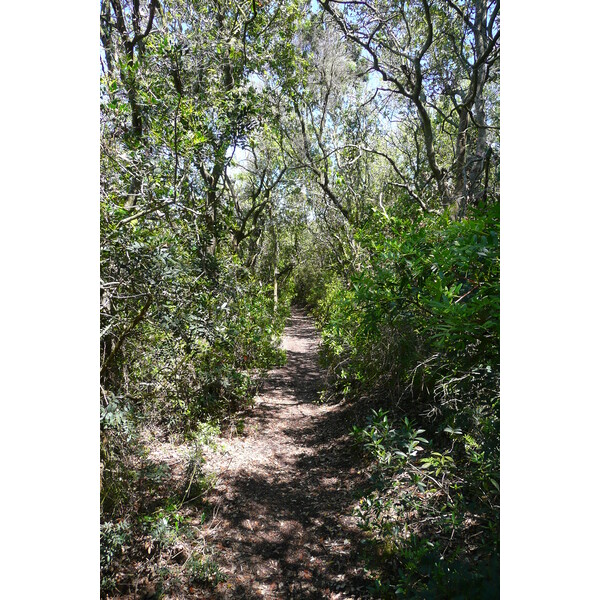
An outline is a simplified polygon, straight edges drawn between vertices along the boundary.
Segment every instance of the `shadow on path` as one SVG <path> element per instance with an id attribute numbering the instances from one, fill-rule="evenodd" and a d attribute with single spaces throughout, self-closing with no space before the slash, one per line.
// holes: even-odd
<path id="1" fill-rule="evenodd" d="M 285 366 L 271 371 L 252 412 L 246 421 L 246 435 L 228 441 L 226 451 L 209 459 L 208 468 L 219 475 L 219 482 L 210 499 L 217 515 L 210 528 L 212 540 L 220 552 L 218 562 L 228 579 L 211 592 L 211 598 L 328 598 L 335 599 L 368 598 L 358 551 L 362 537 L 352 513 L 358 490 L 365 480 L 356 469 L 358 461 L 352 454 L 348 434 L 352 421 L 349 407 L 341 406 L 319 406 L 314 403 L 324 382 L 324 374 L 317 362 L 318 335 L 309 317 L 296 308 L 284 333 L 283 344 L 289 360 Z"/>

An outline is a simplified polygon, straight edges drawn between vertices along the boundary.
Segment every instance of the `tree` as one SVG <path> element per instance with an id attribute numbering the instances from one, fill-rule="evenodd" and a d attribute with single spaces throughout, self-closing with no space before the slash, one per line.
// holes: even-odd
<path id="1" fill-rule="evenodd" d="M 457 3 L 450 0 L 409 0 L 398 3 L 383 1 L 360 3 L 331 0 L 320 0 L 320 4 L 331 16 L 348 40 L 360 47 L 370 62 L 371 70 L 381 76 L 383 83 L 382 91 L 395 97 L 404 108 L 407 120 L 416 121 L 419 138 L 415 143 L 423 146 L 429 178 L 435 183 L 442 207 L 452 206 L 455 214 L 463 216 L 468 205 L 487 198 L 490 192 L 489 173 L 492 155 L 497 154 L 497 144 L 487 133 L 498 129 L 488 102 L 488 88 L 497 82 L 499 53 L 499 1 L 473 0 Z M 453 140 L 451 152 L 443 140 L 447 131 Z"/>

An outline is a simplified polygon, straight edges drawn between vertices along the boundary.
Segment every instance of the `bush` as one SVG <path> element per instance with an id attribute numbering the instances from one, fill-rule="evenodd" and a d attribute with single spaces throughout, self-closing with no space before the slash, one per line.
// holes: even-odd
<path id="1" fill-rule="evenodd" d="M 114 591 L 116 583 L 112 571 L 112 567 L 114 559 L 122 556 L 127 549 L 128 545 L 131 540 L 131 527 L 127 520 L 120 522 L 106 522 L 101 525 L 100 534 L 100 543 L 101 589 L 105 592 Z"/>
<path id="2" fill-rule="evenodd" d="M 208 584 L 215 586 L 226 579 L 225 576 L 216 562 L 210 555 L 195 554 L 191 557 L 186 566 L 187 571 L 190 583 L 195 584 Z"/>
<path id="3" fill-rule="evenodd" d="M 173 549 L 180 539 L 180 515 L 176 507 L 202 496 L 212 483 L 202 474 L 203 450 L 226 421 L 239 422 L 236 414 L 251 403 L 264 372 L 286 358 L 279 344 L 289 306 L 289 296 L 283 295 L 275 312 L 271 291 L 226 248 L 218 256 L 206 256 L 193 242 L 197 234 L 164 227 L 149 218 L 139 225 L 118 228 L 104 222 L 102 257 L 103 299 L 101 351 L 103 363 L 101 375 L 101 506 L 103 561 L 102 588 L 104 595 L 115 590 L 113 570 L 121 551 L 111 523 L 134 522 L 128 533 L 132 550 L 128 559 L 140 555 L 147 559 L 155 575 L 161 553 L 152 554 L 152 548 Z M 142 442 L 148 434 L 165 435 L 180 442 L 191 439 L 193 444 L 183 489 L 171 489 L 167 501 L 165 472 L 147 460 L 148 451 Z M 194 571 L 193 578 L 217 580 L 219 576 L 208 562 Z M 191 227 L 191 223 L 179 221 L 177 227 Z"/>
<path id="4" fill-rule="evenodd" d="M 427 215 L 412 220 L 376 213 L 357 236 L 369 257 L 345 285 L 341 279 L 333 279 L 323 288 L 312 291 L 323 335 L 323 357 L 329 364 L 333 389 L 338 396 L 379 398 L 390 410 L 375 412 L 366 426 L 355 428 L 355 436 L 369 454 L 374 465 L 376 490 L 361 501 L 358 509 L 363 525 L 378 542 L 386 569 L 380 585 L 403 594 L 432 592 L 442 579 L 447 586 L 461 575 L 472 581 L 489 581 L 490 577 L 481 573 L 497 560 L 499 508 L 499 206 L 495 205 L 474 209 L 467 220 L 453 221 L 444 216 Z M 425 541 L 452 535 L 452 543 L 443 547 Z M 455 563 L 447 558 L 452 551 Z M 466 539 L 477 539 L 474 545 Z"/>

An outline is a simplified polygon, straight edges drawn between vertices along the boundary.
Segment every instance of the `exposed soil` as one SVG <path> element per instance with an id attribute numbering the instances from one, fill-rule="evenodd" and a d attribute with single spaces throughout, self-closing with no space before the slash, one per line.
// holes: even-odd
<path id="1" fill-rule="evenodd" d="M 245 420 L 244 434 L 224 441 L 225 448 L 208 456 L 205 470 L 219 477 L 208 499 L 212 506 L 214 518 L 207 524 L 206 536 L 219 550 L 217 562 L 228 578 L 209 593 L 211 598 L 347 599 L 368 597 L 359 557 L 361 533 L 352 514 L 358 487 L 365 481 L 352 454 L 348 432 L 352 422 L 348 407 L 316 404 L 324 382 L 324 374 L 317 363 L 318 335 L 310 318 L 295 308 L 283 337 L 283 346 L 287 352 L 287 364 L 270 372 L 258 398 Z"/>

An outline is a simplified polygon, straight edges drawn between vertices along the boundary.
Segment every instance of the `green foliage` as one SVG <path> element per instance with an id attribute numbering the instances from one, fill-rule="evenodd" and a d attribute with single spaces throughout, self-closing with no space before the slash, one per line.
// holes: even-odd
<path id="1" fill-rule="evenodd" d="M 410 536 L 396 552 L 395 559 L 397 567 L 392 579 L 393 583 L 380 576 L 376 576 L 371 591 L 374 597 L 389 599 L 401 597 L 416 600 L 467 600 L 473 598 L 484 600 L 498 600 L 500 585 L 498 556 L 473 565 L 463 559 L 443 556 L 443 549 L 440 543 L 416 536 Z"/>
<path id="2" fill-rule="evenodd" d="M 111 431 L 125 439 L 129 438 L 131 415 L 131 410 L 127 402 L 122 399 L 117 398 L 112 392 L 108 392 L 106 401 L 106 405 L 100 406 L 100 425 L 101 431 Z"/>
<path id="3" fill-rule="evenodd" d="M 465 417 L 478 428 L 486 418 L 488 427 L 493 427 L 497 406 L 499 347 L 499 258 L 498 208 L 496 204 L 490 208 L 475 211 L 470 219 L 457 222 L 428 217 L 416 222 L 376 214 L 361 232 L 361 242 L 369 248 L 369 261 L 352 279 L 350 290 L 337 283 L 324 289 L 318 303 L 327 353 L 343 360 L 347 371 L 363 374 L 363 386 L 382 385 L 400 395 L 409 386 L 415 397 L 430 401 L 434 410 L 441 412 L 449 405 L 456 410 L 460 403 L 465 410 L 455 416 L 466 431 Z"/>
<path id="4" fill-rule="evenodd" d="M 423 429 L 416 429 L 413 423 L 406 416 L 399 429 L 392 427 L 387 412 L 380 409 L 372 414 L 364 428 L 354 427 L 352 432 L 355 439 L 361 443 L 381 468 L 397 470 L 424 450 L 423 446 L 430 442 L 421 436 Z"/>
<path id="5" fill-rule="evenodd" d="M 173 505 L 165 510 L 161 510 L 153 515 L 143 517 L 142 522 L 146 525 L 146 529 L 153 543 L 161 548 L 168 548 L 174 545 L 178 539 L 180 525 L 183 519 L 182 515 L 178 512 Z"/>
<path id="6" fill-rule="evenodd" d="M 186 568 L 190 583 L 201 584 L 208 584 L 215 586 L 226 579 L 224 574 L 212 556 L 204 554 L 193 554 L 190 558 L 186 565 Z"/>
<path id="7" fill-rule="evenodd" d="M 116 396 L 111 392 L 106 392 L 100 408 L 100 434 L 101 444 L 100 448 L 101 468 L 101 508 L 108 515 L 125 515 L 124 509 L 135 487 L 136 478 L 135 459 L 140 452 L 133 413 L 130 405 L 125 398 Z"/>
<path id="8" fill-rule="evenodd" d="M 376 410 L 364 426 L 354 428 L 354 436 L 373 460 L 375 491 L 361 500 L 357 510 L 363 526 L 379 544 L 383 573 L 381 587 L 409 597 L 456 597 L 435 595 L 453 580 L 465 594 L 464 582 L 485 586 L 491 575 L 482 575 L 486 564 L 496 559 L 498 550 L 499 488 L 499 213 L 497 205 L 476 209 L 462 222 L 428 216 L 415 221 L 377 213 L 360 231 L 360 242 L 369 249 L 369 258 L 346 287 L 338 280 L 318 290 L 317 311 L 323 330 L 324 358 L 329 362 L 336 394 L 356 397 L 375 390 L 393 400 L 392 411 Z M 476 536 L 481 565 L 471 564 L 466 539 Z M 426 440 L 414 421 L 399 413 L 398 406 L 419 418 L 431 433 Z M 430 546 L 428 541 L 441 536 L 453 541 Z M 455 563 L 447 558 L 453 552 Z"/>
<path id="9" fill-rule="evenodd" d="M 374 591 L 378 597 L 437 598 L 498 597 L 498 573 L 497 530 L 483 521 L 475 523 L 471 503 L 465 502 L 463 472 L 458 473 L 450 448 L 440 452 L 429 450 L 430 443 L 406 416 L 397 428 L 390 422 L 387 411 L 374 411 L 366 426 L 354 428 L 353 435 L 374 460 L 373 477 L 375 490 L 361 499 L 356 509 L 360 527 L 369 533 L 367 561 L 375 576 Z M 465 540 L 479 535 L 478 562 L 473 562 Z"/>
<path id="10" fill-rule="evenodd" d="M 136 522 L 130 534 L 135 551 L 150 538 L 148 560 L 156 560 L 152 548 L 171 549 L 181 537 L 181 504 L 201 498 L 213 483 L 203 474 L 204 452 L 224 425 L 240 424 L 239 411 L 249 405 L 266 370 L 286 360 L 279 344 L 290 302 L 287 283 L 293 263 L 294 235 L 289 235 L 290 212 L 278 206 L 278 186 L 286 167 L 278 150 L 269 80 L 292 69 L 295 49 L 290 41 L 298 25 L 299 5 L 290 1 L 276 10 L 249 2 L 208 5 L 167 0 L 151 19 L 143 7 L 140 16 L 128 0 L 101 1 L 103 72 L 101 84 L 101 249 L 100 345 L 101 357 L 101 503 L 104 594 L 111 590 L 111 557 L 121 558 L 113 522 Z M 157 434 L 192 445 L 183 482 L 179 490 L 171 490 L 171 504 L 157 510 L 154 495 L 165 493 L 169 473 L 162 465 L 149 462 L 145 439 Z M 189 564 L 192 581 L 218 581 L 220 576 L 210 561 L 195 557 Z M 252 163 L 234 175 L 234 149 L 252 154 Z M 280 273 L 278 302 L 274 297 L 274 273 Z M 303 229 L 301 214 L 296 210 L 296 235 Z"/>
<path id="11" fill-rule="evenodd" d="M 217 449 L 216 439 L 220 432 L 220 428 L 214 424 L 206 423 L 201 423 L 194 435 L 192 448 L 190 453 L 186 470 L 185 487 L 183 494 L 182 501 L 191 501 L 202 497 L 205 492 L 213 485 L 210 477 L 205 477 L 201 470 L 205 462 L 204 453 L 206 447 L 213 449 Z"/>
<path id="12" fill-rule="evenodd" d="M 218 263 L 223 273 L 214 285 L 201 278 L 202 270 L 191 258 L 170 248 L 169 258 L 163 253 L 159 266 L 150 268 L 144 279 L 151 283 L 156 272 L 157 288 L 151 293 L 158 299 L 151 310 L 124 341 L 119 355 L 109 366 L 104 383 L 109 389 L 101 417 L 106 451 L 105 456 L 124 457 L 130 450 L 126 439 L 137 427 L 153 421 L 174 433 L 192 433 L 201 421 L 226 419 L 252 400 L 260 373 L 275 364 L 281 364 L 285 357 L 278 345 L 286 313 L 286 304 L 282 303 L 275 319 L 272 301 L 263 301 L 269 289 L 233 260 L 223 257 Z M 127 312 L 134 313 L 137 307 L 128 308 L 127 298 L 121 308 L 116 296 L 111 306 L 115 316 L 106 325 L 114 331 L 120 327 L 118 320 L 127 321 Z M 106 481 L 103 491 L 107 497 L 117 493 L 112 471 L 105 466 Z M 122 507 L 125 494 L 102 505 Z M 119 270 L 104 277 L 108 279 L 119 277 Z M 115 248 L 111 262 L 119 256 Z M 146 245 L 143 253 L 149 253 L 150 247 Z M 129 270 L 135 266 L 128 262 Z"/>
<path id="13" fill-rule="evenodd" d="M 114 590 L 115 586 L 115 581 L 113 576 L 111 567 L 114 559 L 122 555 L 127 549 L 128 545 L 131 540 L 131 529 L 130 524 L 126 521 L 120 522 L 106 522 L 101 525 L 100 534 L 100 555 L 101 577 L 101 588 L 108 592 Z"/>

